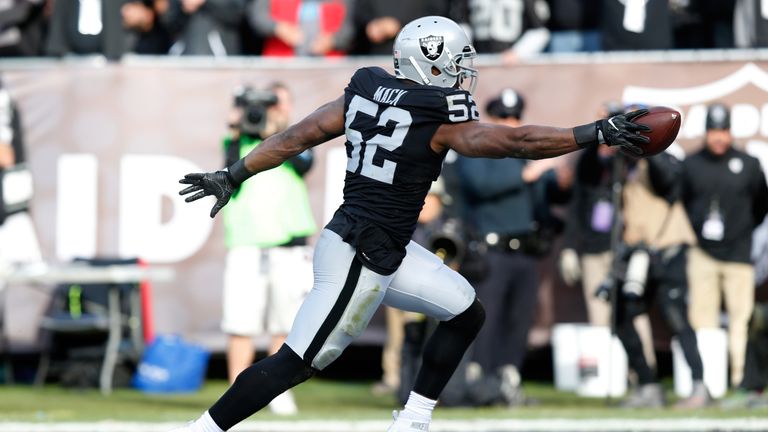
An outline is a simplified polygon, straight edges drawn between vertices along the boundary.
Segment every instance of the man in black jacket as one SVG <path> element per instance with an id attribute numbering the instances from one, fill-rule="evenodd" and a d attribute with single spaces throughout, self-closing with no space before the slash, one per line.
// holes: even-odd
<path id="1" fill-rule="evenodd" d="M 466 218 L 487 250 L 482 258 L 486 271 L 482 279 L 472 281 L 479 299 L 485 304 L 486 323 L 477 336 L 473 350 L 473 360 L 481 367 L 484 374 L 490 376 L 499 375 L 504 400 L 509 406 L 523 402 L 520 390 L 520 371 L 527 351 L 528 332 L 534 320 L 539 282 L 537 269 L 538 257 L 535 248 L 539 234 L 535 217 L 533 184 L 543 179 L 549 165 L 510 158 L 498 159 L 479 159 L 460 156 L 457 163 L 466 205 Z M 515 127 L 520 126 L 525 104 L 522 95 L 511 89 L 505 89 L 500 95 L 489 102 L 486 109 L 490 122 Z"/>
<path id="2" fill-rule="evenodd" d="M 754 269 L 750 259 L 752 232 L 763 220 L 768 210 L 768 187 L 758 160 L 734 148 L 730 128 L 730 112 L 723 103 L 709 106 L 706 122 L 706 141 L 702 150 L 686 159 L 683 165 L 683 202 L 697 238 L 698 246 L 690 251 L 688 269 L 690 288 L 690 319 L 694 328 L 718 328 L 721 302 L 723 296 L 729 317 L 729 344 L 732 385 L 738 385 L 743 377 L 748 324 L 754 305 Z"/>

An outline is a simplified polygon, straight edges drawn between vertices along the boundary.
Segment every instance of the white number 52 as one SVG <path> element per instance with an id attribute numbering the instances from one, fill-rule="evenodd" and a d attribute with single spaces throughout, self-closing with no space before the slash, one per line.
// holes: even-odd
<path id="1" fill-rule="evenodd" d="M 464 93 L 460 93 L 446 96 L 446 99 L 449 112 L 449 120 L 453 122 L 462 122 L 470 120 L 470 114 L 472 120 L 479 120 L 479 113 L 471 95 L 468 95 Z"/>

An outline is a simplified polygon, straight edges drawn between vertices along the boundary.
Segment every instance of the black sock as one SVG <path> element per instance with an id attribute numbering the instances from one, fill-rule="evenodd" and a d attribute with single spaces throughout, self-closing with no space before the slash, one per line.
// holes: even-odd
<path id="1" fill-rule="evenodd" d="M 481 328 L 485 318 L 485 312 L 479 301 L 476 299 L 468 309 L 452 319 L 448 321 L 441 322 L 429 339 L 424 349 L 422 365 L 419 371 L 414 387 L 414 392 L 430 399 L 436 400 L 453 374 L 464 354 Z"/>
<path id="2" fill-rule="evenodd" d="M 315 371 L 310 367 L 292 350 L 285 343 L 278 352 L 252 365 L 240 373 L 233 384 L 209 410 L 212 419 L 223 430 L 227 430 L 261 409 L 278 395 L 313 376 Z"/>

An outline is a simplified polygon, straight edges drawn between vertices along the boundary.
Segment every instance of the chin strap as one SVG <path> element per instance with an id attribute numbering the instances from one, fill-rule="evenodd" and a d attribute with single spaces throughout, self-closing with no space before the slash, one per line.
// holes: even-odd
<path id="1" fill-rule="evenodd" d="M 412 65 L 415 69 L 421 78 L 424 84 L 429 85 L 431 85 L 431 82 L 422 70 L 416 61 L 413 56 L 411 56 L 408 58 Z"/>

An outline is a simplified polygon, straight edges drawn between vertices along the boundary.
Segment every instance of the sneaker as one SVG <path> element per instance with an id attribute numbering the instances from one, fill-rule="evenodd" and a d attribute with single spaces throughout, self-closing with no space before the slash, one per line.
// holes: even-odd
<path id="1" fill-rule="evenodd" d="M 428 432 L 429 426 L 429 422 L 425 422 L 416 420 L 408 419 L 400 415 L 399 411 L 394 411 L 392 413 L 394 421 L 387 430 L 387 432 Z"/>
<path id="2" fill-rule="evenodd" d="M 664 390 L 661 385 L 656 383 L 642 385 L 635 389 L 619 406 L 623 408 L 662 408 L 665 404 Z"/>
<path id="3" fill-rule="evenodd" d="M 713 400 L 705 384 L 701 381 L 695 381 L 693 384 L 693 389 L 690 396 L 679 401 L 675 404 L 675 408 L 684 409 L 697 409 L 706 407 L 712 404 Z"/>
<path id="4" fill-rule="evenodd" d="M 524 392 L 521 383 L 521 376 L 517 368 L 512 365 L 502 366 L 499 370 L 500 382 L 500 391 L 504 403 L 509 407 L 513 407 L 538 404 L 535 400 L 529 399 Z"/>
<path id="5" fill-rule="evenodd" d="M 764 393 L 760 394 L 757 395 L 757 396 L 752 402 L 749 406 L 749 408 L 754 409 L 763 409 L 768 408 L 768 396 Z"/>
<path id="6" fill-rule="evenodd" d="M 755 391 L 750 391 L 739 389 L 732 395 L 722 400 L 719 405 L 721 409 L 728 410 L 745 409 L 749 409 L 757 406 L 761 406 L 760 399 L 762 399 L 761 394 Z"/>
<path id="7" fill-rule="evenodd" d="M 270 410 L 273 414 L 287 416 L 298 414 L 298 410 L 293 396 L 289 389 L 283 393 L 279 395 L 270 402 L 268 406 Z"/>

